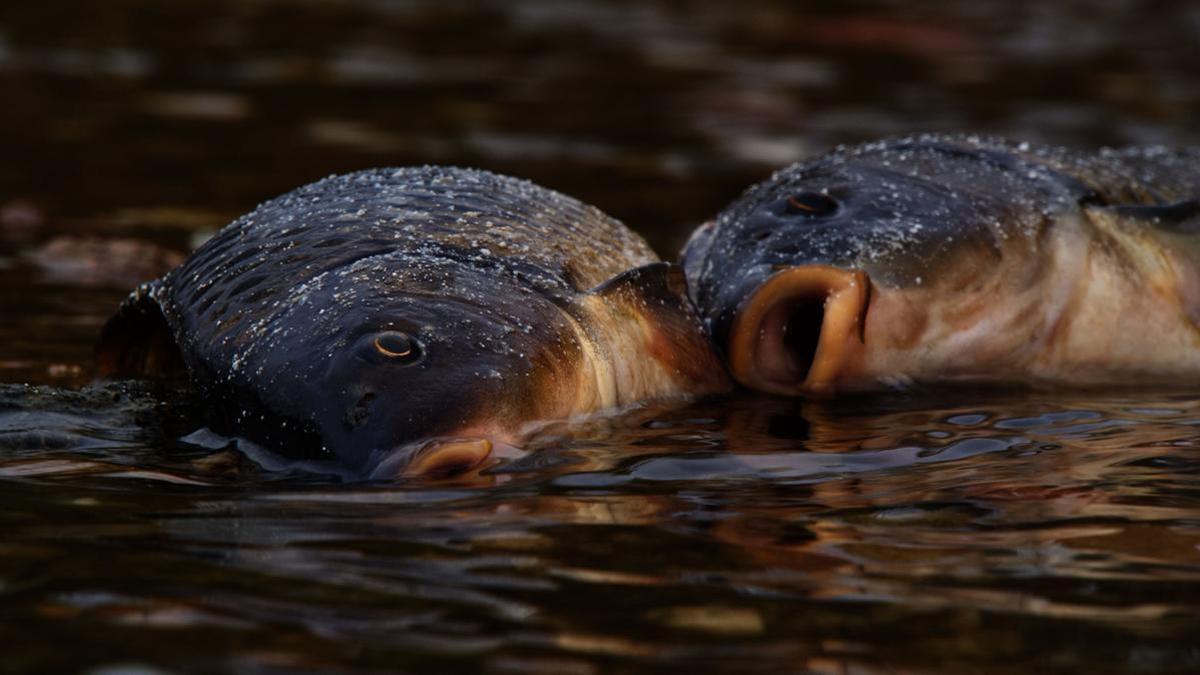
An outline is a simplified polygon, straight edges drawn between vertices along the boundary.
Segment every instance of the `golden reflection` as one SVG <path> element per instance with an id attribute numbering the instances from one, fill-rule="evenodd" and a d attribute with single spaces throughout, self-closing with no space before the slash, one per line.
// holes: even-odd
<path id="1" fill-rule="evenodd" d="M 643 657 L 655 656 L 662 650 L 659 646 L 647 643 L 639 642 L 625 638 L 612 636 L 580 633 L 565 631 L 554 636 L 553 641 L 555 645 L 568 651 L 592 654 L 599 654 L 626 657 L 634 656 Z"/>
<path id="2" fill-rule="evenodd" d="M 669 627 L 715 635 L 732 636 L 757 635 L 764 631 L 765 621 L 760 612 L 749 608 L 714 605 L 701 605 L 697 606 L 680 606 L 663 608 L 650 612 L 650 618 Z"/>

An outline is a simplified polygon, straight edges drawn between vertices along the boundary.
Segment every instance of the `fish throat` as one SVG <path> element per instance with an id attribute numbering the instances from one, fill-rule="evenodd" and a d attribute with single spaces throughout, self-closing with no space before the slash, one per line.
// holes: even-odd
<path id="1" fill-rule="evenodd" d="M 817 354 L 821 339 L 821 330 L 824 323 L 827 294 L 819 293 L 806 298 L 798 298 L 772 309 L 764 320 L 762 331 L 762 341 L 776 340 L 779 344 L 765 348 L 762 353 L 762 359 L 779 361 L 759 364 L 760 369 L 773 371 L 786 381 L 803 381 L 807 379 Z"/>

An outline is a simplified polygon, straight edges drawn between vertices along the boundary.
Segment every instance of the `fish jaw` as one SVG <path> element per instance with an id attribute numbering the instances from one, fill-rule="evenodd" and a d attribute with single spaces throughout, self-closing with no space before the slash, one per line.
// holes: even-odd
<path id="1" fill-rule="evenodd" d="M 747 387 L 784 395 L 832 394 L 862 350 L 864 330 L 871 293 L 871 281 L 865 272 L 814 264 L 788 268 L 774 274 L 757 288 L 742 305 L 734 320 L 728 343 L 729 364 L 734 378 Z"/>

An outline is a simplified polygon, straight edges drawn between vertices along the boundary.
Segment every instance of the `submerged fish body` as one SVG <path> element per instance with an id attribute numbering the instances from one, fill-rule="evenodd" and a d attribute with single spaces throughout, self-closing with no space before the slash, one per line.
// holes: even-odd
<path id="1" fill-rule="evenodd" d="M 173 272 L 135 291 L 105 328 L 97 351 L 101 376 L 145 376 L 183 369 L 211 412 L 211 426 L 298 458 L 334 461 L 362 473 L 435 473 L 476 466 L 517 439 L 533 422 L 588 413 L 645 399 L 705 394 L 726 388 L 726 377 L 689 303 L 681 270 L 658 260 L 641 238 L 597 209 L 526 181 L 477 170 L 425 167 L 366 171 L 323 179 L 263 204 L 223 229 Z"/>
<path id="2" fill-rule="evenodd" d="M 1133 148 L 1087 154 L 975 136 L 925 135 L 847 147 L 782 170 L 749 190 L 692 236 L 682 255 L 695 302 L 737 381 L 754 388 L 787 395 L 902 387 L 915 383 L 956 382 L 1083 386 L 1105 384 L 1196 384 L 1200 370 L 1200 150 Z"/>

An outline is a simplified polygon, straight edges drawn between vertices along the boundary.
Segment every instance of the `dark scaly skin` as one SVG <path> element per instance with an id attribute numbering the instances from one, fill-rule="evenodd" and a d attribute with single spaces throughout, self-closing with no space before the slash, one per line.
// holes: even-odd
<path id="1" fill-rule="evenodd" d="M 293 456 L 327 459 L 367 471 L 395 449 L 430 436 L 461 433 L 482 425 L 513 430 L 525 422 L 625 403 L 630 396 L 683 395 L 686 388 L 618 392 L 603 401 L 586 398 L 586 361 L 598 351 L 588 335 L 602 343 L 610 329 L 579 308 L 579 298 L 589 289 L 623 272 L 658 260 L 643 240 L 595 208 L 525 181 L 476 170 L 426 167 L 367 171 L 324 179 L 265 203 L 221 231 L 163 279 L 139 290 L 106 332 L 107 344 L 135 345 L 122 351 L 101 346 L 101 372 L 135 375 L 172 357 L 148 346 L 168 341 L 152 330 L 155 310 L 161 313 L 193 383 L 213 412 L 211 425 L 223 432 L 243 435 Z M 372 339 L 386 331 L 399 331 L 419 339 L 421 356 L 416 363 L 395 363 L 379 356 Z M 684 302 L 674 309 L 691 312 Z"/>
<path id="2" fill-rule="evenodd" d="M 846 147 L 786 168 L 749 190 L 693 235 L 682 255 L 694 299 L 719 348 L 728 350 L 733 322 L 750 298 L 771 276 L 786 268 L 811 265 L 865 272 L 875 291 L 944 288 L 946 297 L 973 284 L 982 284 L 980 270 L 1003 269 L 1028 288 L 1054 271 L 1047 253 L 1064 222 L 1082 222 L 1086 238 L 1114 250 L 1129 245 L 1110 242 L 1113 225 L 1098 222 L 1114 217 L 1126 231 L 1141 229 L 1172 252 L 1181 268 L 1194 269 L 1200 261 L 1194 233 L 1187 223 L 1133 223 L 1164 205 L 1182 204 L 1177 213 L 1194 224 L 1190 200 L 1200 199 L 1200 149 L 1134 148 L 1085 153 L 975 136 L 922 135 Z M 835 212 L 814 217 L 787 212 L 788 196 L 815 193 L 829 195 L 837 204 Z M 1138 258 L 1136 252 L 1113 253 L 1114 258 Z"/>

